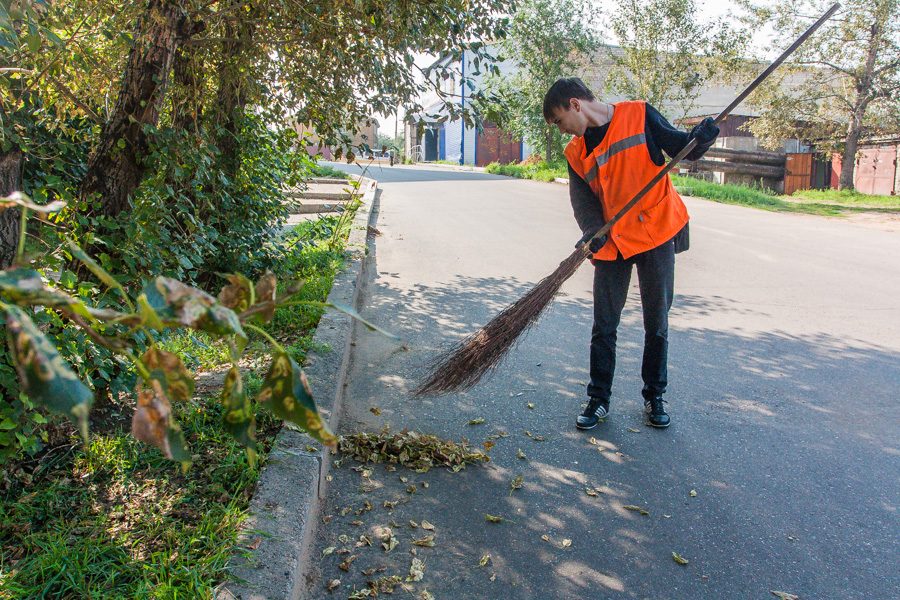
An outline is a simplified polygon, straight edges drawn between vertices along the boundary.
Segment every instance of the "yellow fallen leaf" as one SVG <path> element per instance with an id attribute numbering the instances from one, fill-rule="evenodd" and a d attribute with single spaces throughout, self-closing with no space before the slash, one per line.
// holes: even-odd
<path id="1" fill-rule="evenodd" d="M 326 547 L 322 552 L 322 557 L 327 556 L 333 553 L 336 549 L 336 547 Z"/>
<path id="2" fill-rule="evenodd" d="M 434 539 L 435 535 L 429 535 L 422 538 L 413 540 L 413 544 L 417 546 L 428 547 L 434 547 L 435 545 Z"/>
<path id="3" fill-rule="evenodd" d="M 570 539 L 563 539 L 562 544 L 561 544 L 563 548 L 567 548 L 571 546 L 572 542 L 572 540 Z"/>
<path id="4" fill-rule="evenodd" d="M 528 409 L 533 409 L 535 408 L 535 404 L 530 402 L 526 404 Z"/>
<path id="5" fill-rule="evenodd" d="M 591 488 L 585 488 L 585 493 L 589 496 L 594 497 L 598 496 L 598 492 L 595 489 Z"/>
<path id="6" fill-rule="evenodd" d="M 357 555 L 351 555 L 340 564 L 339 563 L 339 568 L 345 572 L 349 572 L 350 566 L 358 557 Z"/>
<path id="7" fill-rule="evenodd" d="M 424 576 L 424 569 L 425 567 L 424 562 L 417 558 L 413 558 L 409 571 L 409 576 L 405 579 L 410 582 L 414 582 L 421 581 Z"/>
<path id="8" fill-rule="evenodd" d="M 523 460 L 527 458 L 526 454 L 520 449 L 517 449 L 517 451 L 516 455 L 518 459 L 523 459 Z"/>
<path id="9" fill-rule="evenodd" d="M 627 428 L 628 431 L 634 433 L 640 433 L 640 431 L 639 429 L 628 427 L 630 428 Z"/>
<path id="10" fill-rule="evenodd" d="M 478 564 L 482 567 L 486 566 L 490 560 L 491 559 L 491 555 L 489 553 L 485 553 L 481 558 Z"/>
<path id="11" fill-rule="evenodd" d="M 649 516 L 650 512 L 640 506 L 632 505 L 624 505 L 623 508 L 627 510 L 638 512 L 642 515 Z"/>
<path id="12" fill-rule="evenodd" d="M 483 448 L 484 446 L 486 452 L 488 452 L 494 447 L 495 443 L 495 442 L 488 440 L 484 442 L 483 443 Z"/>
<path id="13" fill-rule="evenodd" d="M 541 536 L 541 538 L 543 541 L 550 542 L 551 540 L 549 536 L 550 535 L 545 534 Z"/>
<path id="14" fill-rule="evenodd" d="M 426 530 L 434 531 L 435 528 L 433 524 L 432 524 L 426 520 L 421 521 L 421 527 Z"/>
<path id="15" fill-rule="evenodd" d="M 504 520 L 502 517 L 489 514 L 485 514 L 485 517 L 486 521 L 493 523 L 500 523 Z"/>
<path id="16" fill-rule="evenodd" d="M 782 600 L 800 600 L 799 596 L 794 594 L 789 593 L 780 591 L 770 590 L 770 593 L 776 596 Z"/>
<path id="17" fill-rule="evenodd" d="M 375 415 L 375 416 L 379 416 L 381 413 L 380 407 L 374 406 L 369 409 L 371 413 Z"/>
<path id="18" fill-rule="evenodd" d="M 467 425 L 478 425 L 483 424 L 485 423 L 485 419 L 481 417 L 470 420 Z"/>
<path id="19" fill-rule="evenodd" d="M 672 557 L 675 562 L 681 565 L 686 565 L 690 562 L 677 553 L 673 551 L 672 553 Z"/>
<path id="20" fill-rule="evenodd" d="M 692 489 L 691 491 L 690 489 L 689 495 L 692 497 L 696 497 L 697 495 L 697 494 L 696 490 Z"/>
<path id="21" fill-rule="evenodd" d="M 524 479 L 522 475 L 518 475 L 511 481 L 510 486 L 511 491 L 517 490 L 522 488 Z"/>
<path id="22" fill-rule="evenodd" d="M 415 529 L 419 527 L 419 524 L 412 520 L 410 520 L 409 522 L 410 528 L 411 526 L 414 530 Z"/>

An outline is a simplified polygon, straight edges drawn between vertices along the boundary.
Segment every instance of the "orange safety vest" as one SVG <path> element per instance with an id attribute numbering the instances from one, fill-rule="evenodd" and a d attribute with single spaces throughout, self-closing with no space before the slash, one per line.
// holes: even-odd
<path id="1" fill-rule="evenodd" d="M 603 140 L 590 154 L 586 156 L 584 136 L 573 138 L 565 149 L 565 155 L 571 168 L 587 182 L 597 195 L 602 207 L 605 220 L 609 220 L 643 188 L 662 168 L 653 163 L 646 145 L 645 128 L 646 107 L 644 101 L 628 101 L 614 104 L 613 116 Z M 619 252 L 625 258 L 653 249 L 672 239 L 687 224 L 689 218 L 686 207 L 667 176 L 661 180 L 627 213 L 611 229 L 607 243 L 592 258 L 600 260 L 615 260 Z"/>

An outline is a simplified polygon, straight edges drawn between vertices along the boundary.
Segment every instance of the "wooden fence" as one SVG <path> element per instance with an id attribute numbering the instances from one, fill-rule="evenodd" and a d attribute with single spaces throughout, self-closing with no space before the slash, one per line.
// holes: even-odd
<path id="1" fill-rule="evenodd" d="M 749 180 L 762 180 L 763 185 L 791 194 L 798 190 L 814 188 L 821 189 L 828 188 L 831 177 L 831 166 L 829 161 L 818 155 L 807 153 L 786 153 L 759 151 L 749 151 L 721 148 L 711 148 L 706 153 L 703 159 L 682 163 L 693 172 L 705 171 L 736 175 L 739 183 L 745 183 Z"/>

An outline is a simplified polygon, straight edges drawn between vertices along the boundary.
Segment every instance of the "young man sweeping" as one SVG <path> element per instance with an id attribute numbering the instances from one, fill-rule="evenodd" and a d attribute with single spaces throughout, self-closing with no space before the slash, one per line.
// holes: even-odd
<path id="1" fill-rule="evenodd" d="M 614 224 L 608 235 L 590 243 L 594 267 L 594 319 L 590 348 L 590 382 L 587 387 L 589 401 L 585 410 L 576 420 L 576 428 L 591 429 L 608 414 L 615 363 L 617 329 L 628 292 L 633 265 L 637 267 L 645 333 L 642 369 L 644 407 L 648 425 L 664 429 L 671 423 L 662 398 L 667 386 L 668 314 L 674 295 L 674 254 L 688 248 L 688 218 L 687 209 L 666 175 L 620 220 Z M 543 109 L 545 121 L 574 136 L 564 151 L 568 162 L 570 197 L 577 223 L 584 234 L 578 245 L 587 241 L 652 179 L 665 162 L 663 152 L 673 157 L 696 137 L 697 147 L 685 158 L 698 160 L 712 144 L 719 130 L 708 117 L 689 133 L 675 129 L 654 107 L 640 100 L 611 104 L 598 101 L 579 78 L 558 79 L 545 94 Z"/>

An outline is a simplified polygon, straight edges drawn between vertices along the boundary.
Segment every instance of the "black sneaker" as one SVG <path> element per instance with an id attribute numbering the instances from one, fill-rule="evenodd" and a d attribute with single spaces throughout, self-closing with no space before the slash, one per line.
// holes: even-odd
<path id="1" fill-rule="evenodd" d="M 645 399 L 644 405 L 644 409 L 647 416 L 647 424 L 654 427 L 661 428 L 665 428 L 669 426 L 670 422 L 670 418 L 663 406 L 666 402 L 660 395 L 649 399 Z"/>
<path id="2" fill-rule="evenodd" d="M 608 415 L 609 409 L 609 399 L 590 398 L 587 406 L 582 414 L 577 417 L 575 426 L 579 429 L 586 430 L 594 428 L 598 423 Z"/>

